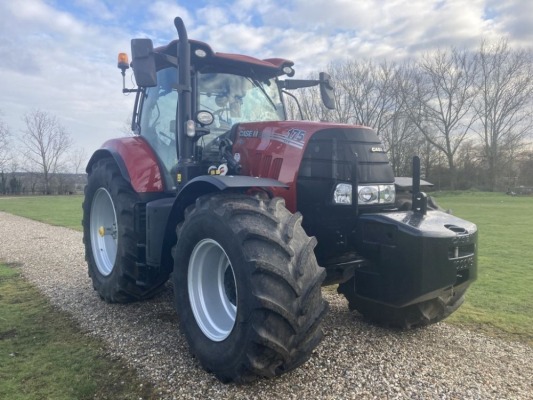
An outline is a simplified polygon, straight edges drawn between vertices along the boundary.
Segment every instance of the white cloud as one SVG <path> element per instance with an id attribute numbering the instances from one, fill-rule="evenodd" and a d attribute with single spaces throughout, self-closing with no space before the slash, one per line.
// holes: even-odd
<path id="1" fill-rule="evenodd" d="M 39 0 L 27 0 L 22 2 L 9 2 L 5 5 L 8 11 L 23 24 L 27 24 L 32 30 L 37 29 L 50 29 L 55 33 L 73 35 L 80 35 L 84 33 L 83 24 L 67 13 L 56 10 Z"/>
<path id="2" fill-rule="evenodd" d="M 490 0 L 488 6 L 493 16 L 494 25 L 499 33 L 510 37 L 511 41 L 525 47 L 531 47 L 533 40 L 533 2 L 529 0 L 500 1 Z"/>
<path id="3" fill-rule="evenodd" d="M 260 17 L 268 23 L 268 17 L 275 15 L 278 19 L 278 23 L 284 20 L 283 16 L 286 8 L 291 5 L 288 3 L 282 4 L 277 4 L 275 0 L 236 0 L 232 5 L 227 7 L 229 13 L 236 18 L 237 21 L 249 24 L 253 23 L 254 16 Z"/>
<path id="4" fill-rule="evenodd" d="M 113 13 L 104 1 L 96 0 L 75 0 L 74 3 L 81 7 L 85 12 L 98 19 L 107 20 L 111 20 L 115 17 Z"/>
<path id="5" fill-rule="evenodd" d="M 186 8 L 180 6 L 174 1 L 160 0 L 152 3 L 147 7 L 148 17 L 143 25 L 145 29 L 156 31 L 161 31 L 166 32 L 171 31 L 175 33 L 174 25 L 173 24 L 174 18 L 178 16 L 182 18 L 186 26 L 192 26 L 195 22 L 194 20 Z"/>
<path id="6" fill-rule="evenodd" d="M 202 21 L 205 25 L 211 28 L 216 28 L 224 25 L 229 23 L 230 19 L 226 9 L 219 7 L 210 6 L 198 10 L 197 13 L 198 19 Z"/>
<path id="7" fill-rule="evenodd" d="M 22 127 L 21 116 L 33 108 L 40 108 L 59 117 L 79 145 L 86 146 L 88 154 L 109 138 L 116 137 L 133 105 L 133 96 L 125 97 L 121 92 L 122 80 L 116 65 L 116 56 L 119 51 L 128 51 L 132 37 L 151 37 L 158 46 L 177 37 L 172 19 L 179 15 L 184 19 L 190 38 L 207 41 L 215 51 L 248 54 L 259 58 L 284 57 L 296 62 L 297 77 L 306 76 L 310 71 L 324 70 L 332 62 L 349 58 L 377 58 L 400 59 L 439 47 L 453 46 L 471 48 L 477 47 L 482 38 L 508 37 L 511 44 L 529 46 L 533 43 L 533 2 L 529 0 L 458 0 L 297 0 L 290 2 L 275 0 L 237 0 L 227 3 L 208 1 L 194 9 L 194 1 L 171 0 L 116 2 L 105 0 L 74 0 L 70 3 L 50 0 L 0 1 L 0 71 L 3 93 L 0 104 L 4 119 L 16 134 Z M 126 84 L 132 88 L 129 70 Z"/>
<path id="8" fill-rule="evenodd" d="M 269 38 L 264 28 L 256 28 L 240 24 L 227 24 L 216 29 L 212 29 L 207 32 L 207 42 L 212 43 L 214 51 L 233 52 L 255 53 L 262 49 L 269 42 Z"/>
<path id="9" fill-rule="evenodd" d="M 76 143 L 94 151 L 105 139 L 117 136 L 119 127 L 128 113 L 129 106 L 121 94 L 121 77 L 116 65 L 116 53 L 130 43 L 123 32 L 117 35 L 115 28 L 102 29 L 85 24 L 69 14 L 55 10 L 40 1 L 27 1 L 20 7 L 13 7 L 12 4 L 0 6 L 2 21 L 0 32 L 9 38 L 0 45 L 0 74 L 5 95 L 0 101 L 0 108 L 16 136 L 20 136 L 20 130 L 24 128 L 21 117 L 32 109 L 38 108 L 56 115 L 72 134 Z"/>

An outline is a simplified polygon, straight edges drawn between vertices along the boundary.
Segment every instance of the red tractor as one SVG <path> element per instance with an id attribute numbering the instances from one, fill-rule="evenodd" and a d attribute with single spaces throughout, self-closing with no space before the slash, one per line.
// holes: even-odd
<path id="1" fill-rule="evenodd" d="M 336 284 L 352 308 L 375 322 L 396 327 L 410 328 L 438 322 L 460 307 L 467 289 L 477 274 L 477 227 L 471 223 L 429 207 L 426 195 L 419 190 L 420 168 L 414 164 L 413 193 L 409 209 L 395 201 L 394 175 L 383 147 L 374 130 L 361 126 L 286 120 L 285 100 L 289 90 L 319 85 L 324 106 L 334 108 L 333 91 L 329 76 L 322 72 L 318 80 L 280 79 L 294 76 L 293 61 L 277 58 L 262 60 L 247 56 L 214 52 L 208 44 L 189 39 L 181 18 L 174 19 L 179 39 L 154 49 L 150 39 L 132 39 L 132 66 L 138 88 L 122 90 L 136 94 L 132 123 L 135 136 L 107 141 L 90 159 L 83 211 L 84 241 L 89 274 L 100 297 L 109 302 L 126 302 L 145 299 L 157 293 L 171 275 L 181 329 L 202 366 L 223 381 L 243 382 L 282 374 L 304 363 L 322 338 L 321 322 L 328 307 L 321 294 L 321 286 Z M 129 64 L 124 54 L 118 61 L 123 75 Z"/>

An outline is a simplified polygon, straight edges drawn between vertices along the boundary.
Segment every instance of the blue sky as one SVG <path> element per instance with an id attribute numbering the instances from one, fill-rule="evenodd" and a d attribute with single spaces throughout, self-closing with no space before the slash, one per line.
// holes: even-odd
<path id="1" fill-rule="evenodd" d="M 442 47 L 455 46 L 474 50 L 482 39 L 508 38 L 512 46 L 525 47 L 533 45 L 533 0 L 301 0 L 287 1 L 273 0 L 197 1 L 145 0 L 118 1 L 102 0 L 0 0 L 0 76 L 2 88 L 0 107 L 4 121 L 9 125 L 14 137 L 20 136 L 23 114 L 37 108 L 56 115 L 71 134 L 77 147 L 84 147 L 89 155 L 107 139 L 119 136 L 132 107 L 133 97 L 121 95 L 122 79 L 115 63 L 118 52 L 130 50 L 130 39 L 134 37 L 151 37 L 157 46 L 176 38 L 172 20 L 178 15 L 184 19 L 191 38 L 207 41 L 215 51 L 249 54 L 259 58 L 280 57 L 295 60 L 296 78 L 305 76 L 311 71 L 326 70 L 329 63 L 349 58 L 400 60 Z M 128 73 L 127 80 L 131 88 L 131 78 Z"/>

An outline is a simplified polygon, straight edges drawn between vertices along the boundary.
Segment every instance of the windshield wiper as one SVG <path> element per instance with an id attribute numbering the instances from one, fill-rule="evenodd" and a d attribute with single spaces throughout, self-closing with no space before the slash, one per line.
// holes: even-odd
<path id="1" fill-rule="evenodd" d="M 262 85 L 258 80 L 254 78 L 246 77 L 253 85 L 261 90 L 261 91 L 265 96 L 273 107 L 274 111 L 278 112 L 276 111 L 278 110 L 276 105 L 272 99 L 268 94 Z"/>

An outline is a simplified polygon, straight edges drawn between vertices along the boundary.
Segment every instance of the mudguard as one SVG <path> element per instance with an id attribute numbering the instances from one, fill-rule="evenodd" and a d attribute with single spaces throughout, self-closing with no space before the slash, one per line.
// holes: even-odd
<path id="1" fill-rule="evenodd" d="M 124 179 L 129 182 L 137 193 L 145 193 L 162 192 L 169 189 L 165 183 L 165 178 L 156 155 L 146 140 L 139 136 L 107 140 L 102 147 L 93 154 L 86 168 L 86 173 L 90 172 L 94 163 L 102 158 L 108 157 L 112 157 L 118 166 Z"/>
<path id="2" fill-rule="evenodd" d="M 245 190 L 251 188 L 261 188 L 265 189 L 274 188 L 278 189 L 289 188 L 286 184 L 270 178 L 259 178 L 244 176 L 214 176 L 207 175 L 197 177 L 188 182 L 180 191 L 177 197 L 159 199 L 146 203 L 146 256 L 147 264 L 154 266 L 169 262 L 170 250 L 175 243 L 175 229 L 178 223 L 183 220 L 185 210 L 189 205 L 193 204 L 198 197 L 210 193 L 227 190 L 236 189 Z"/>

